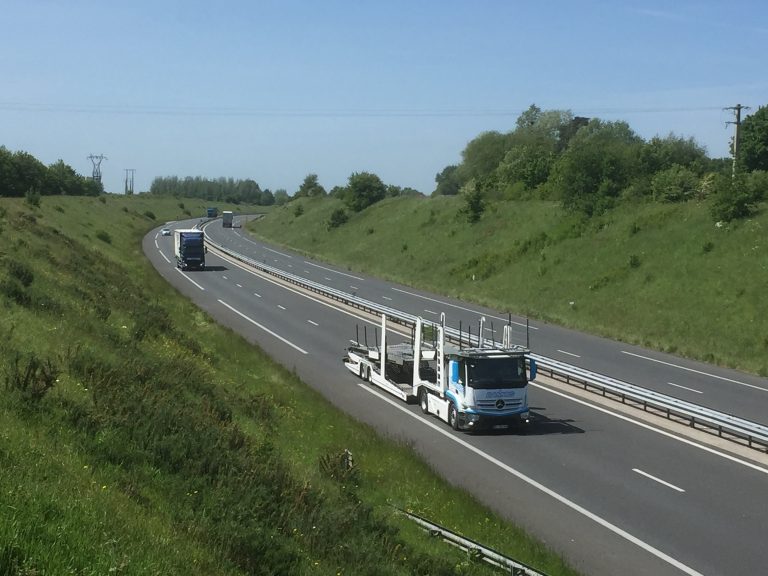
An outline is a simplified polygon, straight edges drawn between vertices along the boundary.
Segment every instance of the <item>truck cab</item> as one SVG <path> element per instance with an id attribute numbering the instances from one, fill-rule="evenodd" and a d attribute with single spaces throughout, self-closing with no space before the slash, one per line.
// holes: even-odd
<path id="1" fill-rule="evenodd" d="M 529 419 L 527 392 L 528 376 L 526 368 L 525 350 L 521 347 L 508 349 L 467 348 L 463 349 L 446 349 L 444 356 L 447 367 L 447 384 L 445 388 L 445 397 L 449 402 L 447 420 L 455 429 L 473 429 L 504 428 L 514 425 L 527 423 Z"/>

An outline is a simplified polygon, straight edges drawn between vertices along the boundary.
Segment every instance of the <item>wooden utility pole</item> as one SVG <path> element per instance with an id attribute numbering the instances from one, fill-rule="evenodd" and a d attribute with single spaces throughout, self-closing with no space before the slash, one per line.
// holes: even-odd
<path id="1" fill-rule="evenodd" d="M 733 154 L 732 177 L 735 178 L 739 146 L 739 131 L 741 123 L 741 111 L 751 109 L 747 106 L 744 106 L 740 104 L 733 106 L 724 108 L 724 110 L 733 110 L 735 115 L 735 121 L 730 121 L 726 122 L 726 126 L 729 124 L 735 124 L 735 130 L 732 149 Z"/>

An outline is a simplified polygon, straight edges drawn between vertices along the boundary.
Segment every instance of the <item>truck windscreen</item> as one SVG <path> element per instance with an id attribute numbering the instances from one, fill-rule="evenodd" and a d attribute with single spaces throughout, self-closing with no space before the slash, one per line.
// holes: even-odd
<path id="1" fill-rule="evenodd" d="M 467 361 L 468 383 L 472 388 L 481 389 L 523 388 L 527 383 L 525 363 L 524 358 L 486 358 Z"/>

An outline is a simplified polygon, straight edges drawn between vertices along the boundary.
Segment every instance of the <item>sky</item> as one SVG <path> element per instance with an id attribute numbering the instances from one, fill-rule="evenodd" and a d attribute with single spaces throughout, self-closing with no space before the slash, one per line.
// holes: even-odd
<path id="1" fill-rule="evenodd" d="M 545 110 L 570 110 L 574 115 L 626 121 L 643 139 L 671 134 L 692 138 L 714 157 L 728 156 L 734 114 L 724 108 L 740 104 L 751 107 L 745 115 L 768 103 L 768 75 L 764 71 L 768 39 L 768 3 L 763 0 L 612 0 L 324 0 L 178 1 L 0 0 L 0 144 L 13 151 L 24 150 L 48 165 L 60 159 L 85 176 L 92 172 L 91 155 L 105 155 L 101 168 L 106 191 L 122 193 L 127 169 L 134 169 L 134 192 L 148 191 L 153 179 L 164 176 L 253 179 L 264 189 L 296 191 L 307 174 L 315 174 L 326 189 L 345 184 L 353 172 L 372 171 L 386 183 L 431 193 L 435 175 L 448 165 L 459 163 L 465 144 L 484 131 L 513 131 L 516 118 L 533 103 Z"/>

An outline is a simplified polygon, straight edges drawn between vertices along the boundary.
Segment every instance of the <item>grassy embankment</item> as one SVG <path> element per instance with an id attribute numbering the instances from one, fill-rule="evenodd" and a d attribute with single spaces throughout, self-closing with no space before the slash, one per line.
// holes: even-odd
<path id="1" fill-rule="evenodd" d="M 563 212 L 556 204 L 538 201 L 491 204 L 479 223 L 471 226 L 459 213 L 464 201 L 456 197 L 387 199 L 363 211 L 336 229 L 327 230 L 329 215 L 342 204 L 332 198 L 296 200 L 248 227 L 260 237 L 360 271 L 546 321 L 605 336 L 764 375 L 768 374 L 768 300 L 763 296 L 768 282 L 768 245 L 765 240 L 768 212 L 764 211 L 753 219 L 717 227 L 710 217 L 706 203 L 624 205 L 603 216 L 584 222 Z"/>
<path id="2" fill-rule="evenodd" d="M 409 508 L 554 575 L 573 574 L 556 555 L 480 507 L 465 494 L 445 485 L 405 447 L 379 438 L 371 430 L 344 417 L 300 381 L 241 338 L 218 325 L 172 290 L 144 259 L 139 242 L 146 231 L 165 220 L 203 212 L 202 201 L 111 197 L 99 198 L 44 197 L 40 209 L 12 199 L 0 199 L 0 308 L 0 383 L 0 574 L 481 574 L 490 571 L 424 534 L 392 512 L 389 503 Z M 351 472 L 339 464 L 344 449 L 352 451 L 357 465 Z"/>

